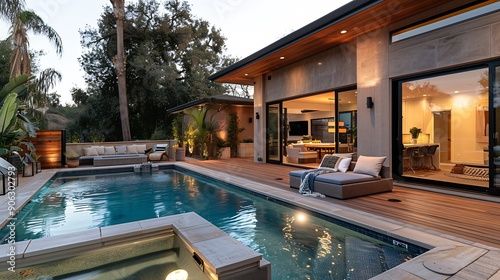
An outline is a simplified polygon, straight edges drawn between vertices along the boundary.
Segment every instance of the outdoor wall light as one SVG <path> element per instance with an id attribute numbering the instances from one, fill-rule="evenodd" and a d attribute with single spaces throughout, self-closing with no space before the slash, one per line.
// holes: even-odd
<path id="1" fill-rule="evenodd" d="M 260 119 L 260 116 L 258 112 L 256 112 L 256 116 L 255 117 L 256 119 Z"/>
<path id="2" fill-rule="evenodd" d="M 373 104 L 374 105 L 372 97 L 367 97 L 366 102 L 366 107 L 369 108 L 373 108 Z"/>

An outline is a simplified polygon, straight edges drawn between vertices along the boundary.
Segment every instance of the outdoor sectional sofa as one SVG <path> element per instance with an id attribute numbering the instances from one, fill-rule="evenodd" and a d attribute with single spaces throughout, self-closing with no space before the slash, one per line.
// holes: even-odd
<path id="1" fill-rule="evenodd" d="M 323 174 L 317 175 L 314 179 L 313 191 L 332 197 L 340 199 L 344 199 L 367 195 L 392 191 L 393 185 L 393 180 L 390 176 L 390 170 L 388 166 L 383 166 L 381 161 L 379 168 L 375 167 L 367 172 L 362 172 L 367 170 L 365 163 L 364 162 L 365 168 L 355 170 L 357 162 L 352 161 L 350 164 L 346 172 L 337 171 L 337 172 Z M 309 170 L 296 170 L 290 172 L 290 187 L 293 188 L 299 189 L 301 182 L 301 175 Z M 358 159 L 366 162 L 365 159 L 371 157 L 365 157 L 363 160 L 361 155 Z M 377 171 L 378 175 L 374 177 L 373 170 Z"/>
<path id="2" fill-rule="evenodd" d="M 106 166 L 110 165 L 133 164 L 138 164 L 143 163 L 148 161 L 147 155 L 145 155 L 146 149 L 146 145 L 120 145 L 118 146 L 91 146 L 87 148 L 83 148 L 84 156 L 80 156 L 80 165 Z"/>

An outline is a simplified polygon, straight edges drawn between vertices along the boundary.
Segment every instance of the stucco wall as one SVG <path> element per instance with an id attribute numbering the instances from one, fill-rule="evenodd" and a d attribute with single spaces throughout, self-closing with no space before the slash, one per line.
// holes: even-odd
<path id="1" fill-rule="evenodd" d="M 268 102 L 322 91 L 352 85 L 356 83 L 356 46 L 354 41 L 353 43 L 341 45 L 311 57 L 306 58 L 300 62 L 294 63 L 281 69 L 265 75 L 265 98 L 264 102 Z"/>
<path id="2" fill-rule="evenodd" d="M 500 56 L 500 13 L 493 14 L 447 27 L 391 44 L 389 47 L 389 77 L 395 77 L 446 68 L 463 64 L 485 60 Z"/>
<path id="3" fill-rule="evenodd" d="M 358 155 L 379 156 L 388 156 L 384 164 L 389 166 L 391 155 L 391 104 L 390 83 L 388 77 L 388 33 L 387 29 L 382 29 L 364 35 L 357 38 L 357 79 L 358 121 L 357 125 L 358 141 Z M 366 98 L 371 96 L 374 104 L 372 108 L 366 108 Z"/>

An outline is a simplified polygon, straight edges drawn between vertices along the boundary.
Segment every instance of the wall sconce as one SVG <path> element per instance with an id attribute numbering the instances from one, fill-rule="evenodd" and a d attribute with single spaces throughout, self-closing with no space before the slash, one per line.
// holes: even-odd
<path id="1" fill-rule="evenodd" d="M 369 108 L 373 108 L 373 104 L 374 105 L 372 97 L 367 97 L 366 102 L 366 107 Z"/>
<path id="2" fill-rule="evenodd" d="M 255 117 L 256 119 L 260 119 L 260 116 L 258 112 L 256 112 L 256 116 Z"/>

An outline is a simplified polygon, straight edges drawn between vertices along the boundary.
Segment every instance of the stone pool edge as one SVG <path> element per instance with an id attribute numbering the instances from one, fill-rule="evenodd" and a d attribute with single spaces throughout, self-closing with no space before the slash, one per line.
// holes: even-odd
<path id="1" fill-rule="evenodd" d="M 500 259 L 500 248 L 493 247 L 421 228 L 368 213 L 333 204 L 323 200 L 304 196 L 234 176 L 182 162 L 160 163 L 159 166 L 167 166 L 178 167 L 209 177 L 245 188 L 257 193 L 293 204 L 305 209 L 314 211 L 333 218 L 348 222 L 354 225 L 369 229 L 384 235 L 428 249 L 429 251 L 373 278 L 374 279 L 395 279 L 419 277 L 418 279 L 446 279 L 452 276 L 466 275 L 469 280 L 472 274 L 477 279 L 500 279 L 500 264 L 494 261 Z M 28 202 L 35 194 L 41 188 L 58 172 L 67 172 L 69 169 L 53 169 L 45 170 L 36 176 L 25 178 L 26 184 L 18 188 L 18 210 Z M 4 226 L 9 216 L 6 211 L 7 205 L 7 196 L 1 196 L 0 201 L 0 220 Z M 79 168 L 74 171 L 109 169 L 113 167 L 99 167 Z"/>

